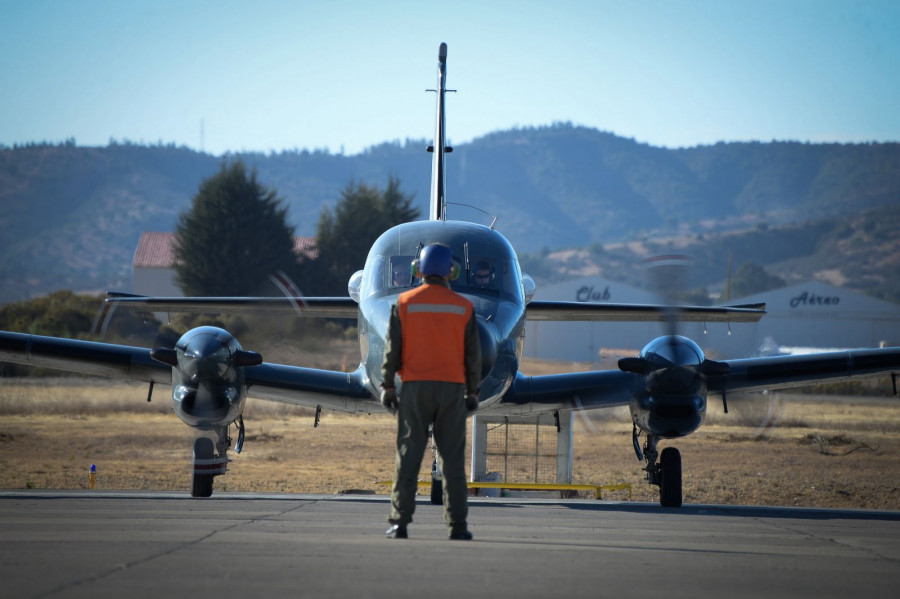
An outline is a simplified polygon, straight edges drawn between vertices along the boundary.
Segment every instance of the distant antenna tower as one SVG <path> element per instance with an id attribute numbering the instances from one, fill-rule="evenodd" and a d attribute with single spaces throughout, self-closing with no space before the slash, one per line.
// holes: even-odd
<path id="1" fill-rule="evenodd" d="M 201 119 L 200 128 L 200 152 L 202 153 L 204 152 L 205 132 L 204 119 Z"/>

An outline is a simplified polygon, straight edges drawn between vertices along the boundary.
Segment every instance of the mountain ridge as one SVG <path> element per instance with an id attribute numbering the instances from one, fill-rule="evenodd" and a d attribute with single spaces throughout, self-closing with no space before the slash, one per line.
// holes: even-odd
<path id="1" fill-rule="evenodd" d="M 498 216 L 497 227 L 521 253 L 536 253 L 546 248 L 581 247 L 657 236 L 712 233 L 835 218 L 900 203 L 900 143 L 845 144 L 812 144 L 797 142 L 736 142 L 676 149 L 659 148 L 595 129 L 560 123 L 549 126 L 498 131 L 456 146 L 447 161 L 448 217 L 487 223 Z M 334 206 L 343 188 L 352 180 L 383 186 L 391 175 L 400 180 L 402 192 L 413 194 L 422 214 L 427 214 L 430 166 L 425 139 L 383 143 L 351 156 L 316 150 L 234 154 L 218 157 L 171 145 L 149 146 L 111 142 L 107 147 L 81 147 L 70 141 L 60 145 L 36 144 L 0 149 L 0 232 L 5 260 L 0 269 L 0 303 L 21 299 L 60 288 L 83 289 L 130 288 L 131 260 L 141 231 L 172 231 L 179 212 L 187 209 L 202 180 L 215 173 L 223 161 L 238 158 L 257 170 L 259 181 L 285 199 L 297 235 L 313 235 L 323 206 Z"/>

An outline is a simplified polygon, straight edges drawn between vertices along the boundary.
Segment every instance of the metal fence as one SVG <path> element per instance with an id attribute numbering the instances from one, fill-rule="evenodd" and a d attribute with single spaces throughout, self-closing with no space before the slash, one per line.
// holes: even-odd
<path id="1" fill-rule="evenodd" d="M 487 428 L 487 447 L 486 456 L 487 472 L 495 472 L 500 474 L 503 482 L 522 483 L 553 483 L 557 481 L 558 450 L 557 445 L 557 432 L 555 427 L 533 423 L 511 423 L 507 420 L 501 423 L 489 424 Z"/>

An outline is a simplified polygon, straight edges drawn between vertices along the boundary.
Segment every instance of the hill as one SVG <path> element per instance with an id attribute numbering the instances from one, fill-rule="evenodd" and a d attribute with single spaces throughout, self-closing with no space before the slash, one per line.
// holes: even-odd
<path id="1" fill-rule="evenodd" d="M 746 230 L 703 233 L 666 237 L 646 235 L 628 242 L 600 244 L 520 256 L 523 267 L 539 283 L 546 284 L 585 275 L 594 275 L 644 288 L 648 281 L 640 263 L 647 257 L 675 253 L 689 256 L 692 261 L 685 283 L 686 290 L 699 292 L 685 302 L 700 303 L 705 294 L 717 299 L 725 290 L 730 261 L 732 275 L 745 263 L 763 266 L 768 274 L 781 278 L 786 286 L 814 278 L 885 300 L 900 303 L 900 231 L 894 225 L 900 217 L 900 203 L 851 215 L 835 218 L 826 218 L 774 227 L 761 224 Z"/>
<path id="2" fill-rule="evenodd" d="M 458 146 L 448 158 L 448 200 L 479 208 L 450 205 L 449 217 L 488 223 L 496 215 L 498 227 L 520 252 L 604 245 L 636 239 L 704 235 L 838 218 L 897 204 L 900 199 L 900 144 L 732 143 L 674 150 L 658 148 L 590 128 L 557 125 L 497 132 Z M 37 144 L 0 149 L 0 236 L 4 258 L 0 267 L 0 304 L 63 288 L 81 290 L 130 289 L 131 259 L 141 231 L 172 231 L 179 212 L 187 208 L 201 181 L 216 171 L 223 159 L 172 145 L 145 146 L 111 142 L 107 147 L 81 147 L 70 142 L 60 145 Z M 378 145 L 353 156 L 303 150 L 266 154 L 234 155 L 257 169 L 260 182 L 277 190 L 290 206 L 289 217 L 298 235 L 313 235 L 322 207 L 334 204 L 351 179 L 381 186 L 392 176 L 399 178 L 403 192 L 414 194 L 422 214 L 427 213 L 431 163 L 424 139 Z M 764 263 L 782 262 L 793 257 L 783 253 Z"/>

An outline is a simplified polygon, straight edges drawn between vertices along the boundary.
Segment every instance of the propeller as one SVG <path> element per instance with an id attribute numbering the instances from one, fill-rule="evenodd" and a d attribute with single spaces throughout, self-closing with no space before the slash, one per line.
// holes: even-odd
<path id="1" fill-rule="evenodd" d="M 643 265 L 650 287 L 657 295 L 666 307 L 665 334 L 672 339 L 679 333 L 678 306 L 683 304 L 681 299 L 686 286 L 688 271 L 692 263 L 690 256 L 683 254 L 664 254 L 644 259 Z"/>
<path id="2" fill-rule="evenodd" d="M 683 305 L 685 283 L 688 279 L 688 269 L 691 265 L 690 257 L 677 254 L 667 254 L 646 259 L 643 264 L 649 283 L 667 309 L 663 336 L 653 340 L 642 349 L 638 357 L 626 357 L 618 361 L 618 369 L 645 377 L 645 392 L 650 396 L 659 397 L 680 395 L 687 396 L 695 392 L 702 382 L 710 378 L 729 375 L 730 368 L 727 363 L 708 359 L 694 341 L 680 334 L 679 306 Z M 760 428 L 757 434 L 765 434 L 768 429 L 775 425 L 783 409 L 777 399 L 755 397 L 738 405 L 738 412 L 766 412 L 759 418 Z M 729 413 L 728 397 L 723 392 L 722 397 L 724 412 Z"/>
<path id="3" fill-rule="evenodd" d="M 658 297 L 658 303 L 665 307 L 665 318 L 662 326 L 663 334 L 649 342 L 636 357 L 622 357 L 617 363 L 620 370 L 644 377 L 645 392 L 650 395 L 688 395 L 700 387 L 700 377 L 727 373 L 727 364 L 707 360 L 699 346 L 687 337 L 681 336 L 679 314 L 689 269 L 693 263 L 689 255 L 671 253 L 648 257 L 639 266 L 644 272 L 648 286 Z M 578 412 L 581 419 L 589 429 L 594 430 L 587 415 L 579 407 Z"/>
<path id="4" fill-rule="evenodd" d="M 655 351 L 652 358 L 625 358 L 619 362 L 620 370 L 647 375 L 660 369 L 668 369 L 675 366 L 682 367 L 689 365 L 695 356 L 700 366 L 693 372 L 706 376 L 726 375 L 729 370 L 727 364 L 707 359 L 699 348 L 689 339 L 680 335 L 679 307 L 685 305 L 684 299 L 689 270 L 693 264 L 692 258 L 685 254 L 662 254 L 645 259 L 642 265 L 645 270 L 650 287 L 660 298 L 662 304 L 666 306 L 665 335 L 669 346 L 667 356 L 661 358 Z M 648 354 L 649 346 L 642 351 L 642 355 Z M 693 352 L 696 356 L 684 355 Z"/>

